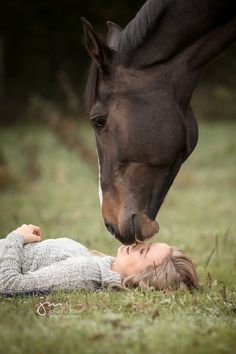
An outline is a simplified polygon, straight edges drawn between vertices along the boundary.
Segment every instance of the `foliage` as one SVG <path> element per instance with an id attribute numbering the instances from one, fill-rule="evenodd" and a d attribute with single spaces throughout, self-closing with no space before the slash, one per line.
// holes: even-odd
<path id="1" fill-rule="evenodd" d="M 93 24 L 99 36 L 105 39 L 107 31 L 106 21 L 110 20 L 118 23 L 123 27 L 133 18 L 138 10 L 144 4 L 143 0 L 116 1 L 100 0 L 87 1 L 83 0 L 78 1 L 70 0 L 46 1 L 36 0 L 32 1 L 22 0 L 2 0 L 0 4 L 0 122 L 6 122 L 10 123 L 14 120 L 21 120 L 30 96 L 36 93 L 46 98 L 64 104 L 67 98 L 60 80 L 61 73 L 66 74 L 78 100 L 82 95 L 89 59 L 83 44 L 83 37 L 80 17 L 84 16 Z M 235 64 L 236 48 L 235 44 L 210 65 L 203 78 L 195 99 L 195 106 L 200 117 L 207 119 L 213 117 L 231 119 L 235 119 L 235 82 L 236 68 Z"/>

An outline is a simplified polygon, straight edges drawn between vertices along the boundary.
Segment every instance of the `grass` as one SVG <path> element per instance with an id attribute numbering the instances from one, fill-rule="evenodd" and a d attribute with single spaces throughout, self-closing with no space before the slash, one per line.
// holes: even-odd
<path id="1" fill-rule="evenodd" d="M 184 165 L 165 201 L 158 218 L 161 229 L 157 239 L 182 247 L 192 258 L 196 264 L 202 285 L 202 290 L 191 294 L 182 290 L 166 293 L 149 291 L 143 292 L 137 289 L 125 292 L 106 291 L 65 293 L 61 292 L 42 297 L 0 298 L 0 353 L 16 354 L 25 353 L 127 353 L 200 354 L 235 353 L 236 343 L 236 281 L 236 192 L 236 157 L 235 123 L 200 123 L 200 140 L 197 148 L 190 158 Z M 2 191 L 0 195 L 1 210 L 0 219 L 2 237 L 22 223 L 32 223 L 40 225 L 46 237 L 68 236 L 105 253 L 114 254 L 119 245 L 106 231 L 102 220 L 97 192 L 97 179 L 75 151 L 70 151 L 58 143 L 54 135 L 41 124 L 8 128 L 0 131 L 0 148 L 3 152 L 14 182 Z M 40 303 L 46 301 L 62 304 L 44 316 L 37 315 L 37 309 Z M 31 147 L 37 148 L 38 153 L 34 159 L 38 173 L 34 178 L 29 165 Z M 87 125 L 81 125 L 81 136 L 93 147 L 93 136 Z"/>

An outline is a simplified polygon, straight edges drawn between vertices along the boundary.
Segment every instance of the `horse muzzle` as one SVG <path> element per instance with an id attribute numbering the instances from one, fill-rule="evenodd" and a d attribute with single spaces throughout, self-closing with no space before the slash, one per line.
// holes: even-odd
<path id="1" fill-rule="evenodd" d="M 132 223 L 134 232 L 135 240 L 136 241 L 145 241 L 145 240 L 150 238 L 159 231 L 159 225 L 155 220 L 151 220 L 147 215 L 143 214 L 139 215 L 137 214 L 133 214 L 132 217 Z"/>
<path id="2" fill-rule="evenodd" d="M 126 245 L 131 245 L 137 241 L 141 242 L 146 240 L 150 238 L 159 231 L 159 224 L 155 220 L 151 220 L 147 215 L 143 214 L 132 214 L 128 217 L 121 217 L 118 221 L 118 226 L 113 223 L 107 223 L 106 221 L 106 226 L 109 232 L 113 235 L 122 243 Z"/>

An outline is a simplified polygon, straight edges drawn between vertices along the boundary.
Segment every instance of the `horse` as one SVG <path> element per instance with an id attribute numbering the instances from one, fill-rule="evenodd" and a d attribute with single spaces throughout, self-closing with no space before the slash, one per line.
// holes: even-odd
<path id="1" fill-rule="evenodd" d="M 92 61 L 89 71 L 85 91 L 85 100 L 91 124 L 95 132 L 99 171 L 99 194 L 104 221 L 108 231 L 122 243 L 128 245 L 151 238 L 159 229 L 159 224 L 155 219 L 164 199 L 184 161 L 190 156 L 198 141 L 198 125 L 190 104 L 192 93 L 206 65 L 236 39 L 236 6 L 234 0 L 147 0 L 135 16 L 124 29 L 112 22 L 107 22 L 108 30 L 106 42 L 98 37 L 93 27 L 85 18 L 81 18 L 84 31 L 84 42 Z"/>

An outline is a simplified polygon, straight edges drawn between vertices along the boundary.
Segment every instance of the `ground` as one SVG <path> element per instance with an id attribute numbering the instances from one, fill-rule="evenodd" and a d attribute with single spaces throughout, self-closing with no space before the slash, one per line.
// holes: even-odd
<path id="1" fill-rule="evenodd" d="M 236 353 L 236 210 L 235 204 L 236 200 L 236 124 L 228 122 L 200 123 L 200 138 L 197 148 L 183 167 L 168 195 L 159 214 L 160 231 L 154 240 L 159 240 L 180 246 L 195 262 L 202 288 L 192 293 L 183 290 L 174 292 L 164 292 L 134 290 L 124 291 L 99 291 L 95 293 L 80 291 L 71 294 L 60 292 L 42 297 L 0 298 L 0 353 L 8 354 L 35 353 L 116 353 L 129 354 L 134 353 L 177 354 Z M 3 162 L 0 170 L 1 206 L 0 221 L 2 237 L 22 223 L 33 223 L 41 226 L 45 238 L 49 237 L 68 236 L 83 243 L 89 247 L 113 255 L 119 245 L 105 229 L 101 215 L 97 190 L 97 177 L 80 157 L 76 150 L 70 150 L 57 141 L 56 136 L 43 125 L 29 123 L 24 125 L 5 128 L 0 131 L 0 148 Z M 81 136 L 92 148 L 94 144 L 93 136 L 89 127 L 84 123 L 79 127 Z M 53 302 L 57 307 L 46 308 L 47 314 L 43 316 L 43 309 L 38 306 L 47 301 Z"/>

